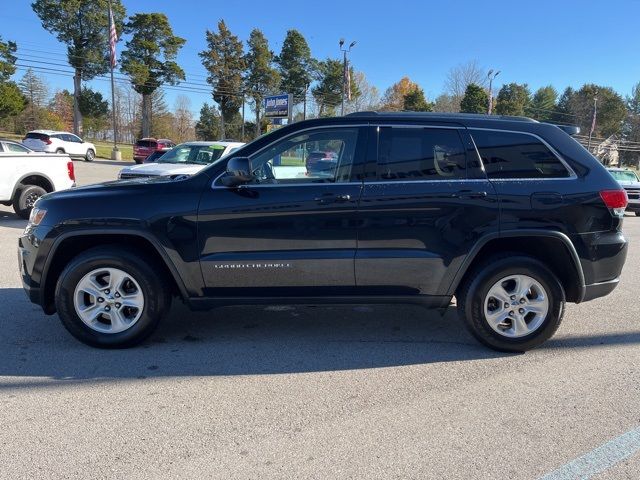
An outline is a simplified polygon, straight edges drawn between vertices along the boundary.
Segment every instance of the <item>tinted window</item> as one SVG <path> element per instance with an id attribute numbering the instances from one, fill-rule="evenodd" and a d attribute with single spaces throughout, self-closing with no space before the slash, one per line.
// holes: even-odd
<path id="1" fill-rule="evenodd" d="M 466 177 L 466 164 L 465 151 L 458 132 L 454 129 L 381 127 L 379 136 L 378 159 L 378 179 L 383 181 L 394 180 L 442 180 L 462 178 Z"/>
<path id="2" fill-rule="evenodd" d="M 537 138 L 531 135 L 509 132 L 482 130 L 470 130 L 481 157 L 487 174 L 489 178 L 556 178 L 569 176 L 569 172 L 562 163 L 549 149 L 546 145 Z"/>
<path id="3" fill-rule="evenodd" d="M 278 141 L 261 153 L 251 159 L 256 179 L 255 183 L 279 184 L 304 183 L 324 183 L 345 182 L 349 181 L 357 145 L 358 133 L 358 128 L 334 128 L 301 133 Z"/>
<path id="4" fill-rule="evenodd" d="M 152 148 L 156 148 L 157 142 L 148 140 L 140 140 L 136 142 L 136 146 L 141 147 L 147 148 L 151 147 Z"/>
<path id="5" fill-rule="evenodd" d="M 46 142 L 49 138 L 49 135 L 41 133 L 31 132 L 26 134 L 25 138 L 28 138 L 41 140 Z"/>

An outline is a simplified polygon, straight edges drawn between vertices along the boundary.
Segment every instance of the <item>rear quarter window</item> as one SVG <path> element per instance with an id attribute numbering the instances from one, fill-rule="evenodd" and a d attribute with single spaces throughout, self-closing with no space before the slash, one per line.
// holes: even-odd
<path id="1" fill-rule="evenodd" d="M 471 129 L 470 131 L 484 166 L 487 176 L 494 179 L 525 178 L 562 178 L 569 177 L 570 173 L 565 166 L 553 152 L 539 139 L 532 135 L 522 133 L 488 130 L 481 130 Z"/>

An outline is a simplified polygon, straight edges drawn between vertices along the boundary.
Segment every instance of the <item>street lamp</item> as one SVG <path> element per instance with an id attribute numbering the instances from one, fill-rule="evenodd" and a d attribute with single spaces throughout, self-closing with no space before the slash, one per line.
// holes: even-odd
<path id="1" fill-rule="evenodd" d="M 489 80 L 489 96 L 488 115 L 492 114 L 493 103 L 492 94 L 492 85 L 493 79 L 499 75 L 500 71 L 495 71 L 495 73 L 493 69 L 490 69 L 487 75 L 487 77 Z"/>
<path id="2" fill-rule="evenodd" d="M 343 86 L 342 90 L 341 111 L 341 115 L 344 116 L 345 102 L 345 96 L 347 92 L 347 88 L 350 88 L 351 85 L 347 86 L 348 64 L 347 55 L 356 44 L 356 41 L 352 41 L 347 48 L 344 47 L 345 43 L 345 39 L 341 38 L 339 44 L 340 49 L 343 53 Z"/>

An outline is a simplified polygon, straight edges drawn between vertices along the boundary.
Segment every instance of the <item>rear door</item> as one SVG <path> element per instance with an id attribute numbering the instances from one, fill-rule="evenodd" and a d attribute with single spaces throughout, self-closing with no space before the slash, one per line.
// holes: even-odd
<path id="1" fill-rule="evenodd" d="M 358 246 L 355 264 L 357 288 L 363 293 L 377 293 L 405 295 L 445 295 L 466 255 L 481 236 L 498 230 L 498 207 L 494 190 L 486 178 L 466 129 L 462 127 L 441 125 L 381 125 L 372 130 L 364 185 L 359 207 L 359 219 Z"/>
<path id="2" fill-rule="evenodd" d="M 354 266 L 357 227 L 356 220 L 358 200 L 363 182 L 354 180 L 355 171 L 365 150 L 366 127 L 334 126 L 329 128 L 318 127 L 294 133 L 267 146 L 250 157 L 256 178 L 255 182 L 235 188 L 224 187 L 218 178 L 203 194 L 198 215 L 198 229 L 201 265 L 207 296 L 309 296 L 352 292 L 355 285 Z M 310 152 L 319 149 L 335 153 L 338 159 L 332 171 L 310 172 L 305 165 Z"/>

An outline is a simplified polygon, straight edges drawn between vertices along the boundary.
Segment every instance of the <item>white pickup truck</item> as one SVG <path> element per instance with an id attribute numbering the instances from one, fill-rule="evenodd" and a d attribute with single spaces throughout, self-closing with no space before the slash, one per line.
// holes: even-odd
<path id="1" fill-rule="evenodd" d="M 17 215 L 23 218 L 28 218 L 36 200 L 46 193 L 69 188 L 75 186 L 75 176 L 73 163 L 67 154 L 50 154 L 31 151 L 20 145 L 10 141 L 0 140 L 0 204 L 13 207 Z"/>

